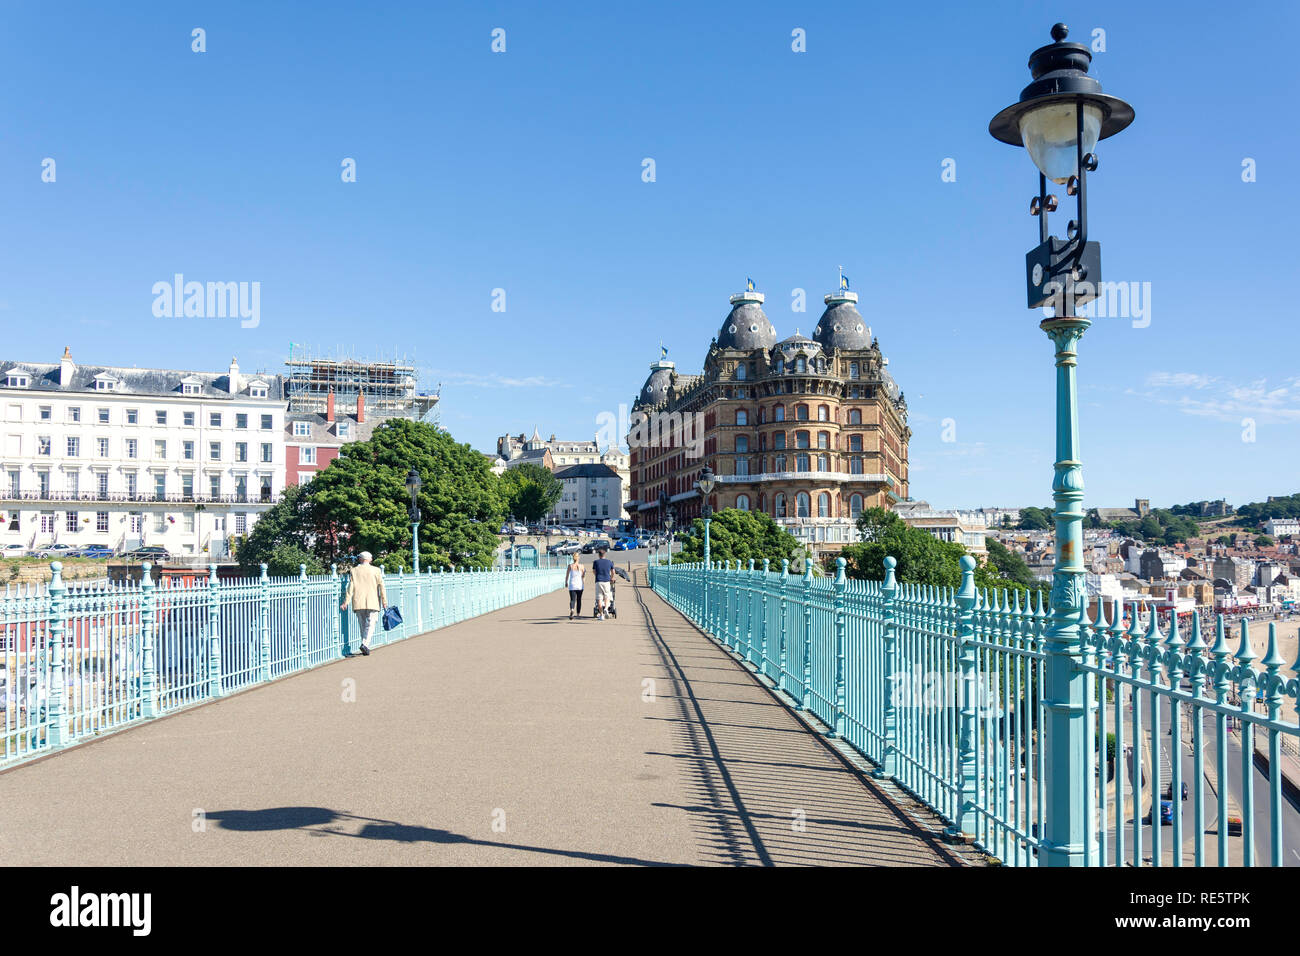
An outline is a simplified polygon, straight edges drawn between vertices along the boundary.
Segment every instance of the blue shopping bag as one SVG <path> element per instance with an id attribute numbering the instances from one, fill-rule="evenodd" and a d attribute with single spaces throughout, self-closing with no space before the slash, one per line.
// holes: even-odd
<path id="1" fill-rule="evenodd" d="M 383 613 L 383 626 L 386 632 L 403 623 L 403 619 L 399 609 L 395 606 L 388 606 Z"/>

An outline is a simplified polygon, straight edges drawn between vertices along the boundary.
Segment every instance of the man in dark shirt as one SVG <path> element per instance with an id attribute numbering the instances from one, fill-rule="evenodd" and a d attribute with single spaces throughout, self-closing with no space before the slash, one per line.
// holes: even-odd
<path id="1" fill-rule="evenodd" d="M 597 592 L 594 612 L 596 616 L 603 620 L 612 601 L 612 576 L 615 569 L 613 562 L 606 558 L 606 548 L 601 545 L 598 549 L 598 555 L 592 566 L 597 588 Z"/>

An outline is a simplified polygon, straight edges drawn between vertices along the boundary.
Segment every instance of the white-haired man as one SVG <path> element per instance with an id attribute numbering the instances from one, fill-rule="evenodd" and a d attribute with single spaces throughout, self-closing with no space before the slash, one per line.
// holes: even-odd
<path id="1" fill-rule="evenodd" d="M 350 571 L 348 586 L 341 609 L 346 611 L 350 603 L 357 619 L 362 638 L 360 648 L 362 655 L 370 655 L 370 643 L 378 617 L 387 605 L 382 570 L 373 566 L 371 552 L 363 551 L 358 555 L 359 563 Z"/>

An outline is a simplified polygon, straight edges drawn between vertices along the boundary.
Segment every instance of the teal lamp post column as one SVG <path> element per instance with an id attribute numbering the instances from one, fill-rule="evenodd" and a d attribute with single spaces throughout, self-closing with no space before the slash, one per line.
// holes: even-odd
<path id="1" fill-rule="evenodd" d="M 1044 638 L 1045 665 L 1044 826 L 1039 845 L 1040 866 L 1085 866 L 1092 822 L 1086 818 L 1086 790 L 1094 785 L 1084 771 L 1088 765 L 1087 676 L 1082 669 L 1081 635 L 1085 601 L 1082 529 L 1084 488 L 1079 447 L 1076 376 L 1079 341 L 1091 324 L 1074 309 L 1096 297 L 1101 277 L 1100 243 L 1088 241 L 1087 178 L 1099 166 L 1094 151 L 1097 142 L 1125 129 L 1135 117 L 1130 104 L 1101 92 L 1101 84 L 1087 73 L 1093 56 L 1087 45 L 1067 42 L 1068 26 L 1058 22 L 1051 28 L 1052 43 L 1033 51 L 1028 62 L 1033 81 L 1023 89 L 1017 102 L 999 112 L 989 123 L 990 134 L 1001 142 L 1025 147 L 1039 172 L 1038 195 L 1030 202 L 1030 213 L 1039 219 L 1039 245 L 1026 255 L 1027 307 L 1052 313 L 1039 324 L 1054 344 L 1056 372 L 1056 445 L 1054 482 L 1055 558 L 1049 617 Z M 1048 214 L 1058 208 L 1058 197 L 1047 193 L 1048 181 L 1062 185 L 1076 201 L 1076 218 L 1069 221 L 1065 240 L 1049 235 Z"/>
<path id="2" fill-rule="evenodd" d="M 420 570 L 419 559 L 419 552 L 418 529 L 421 518 L 421 514 L 418 506 L 417 497 L 422 486 L 422 482 L 419 470 L 413 467 L 409 470 L 405 485 L 410 495 L 410 505 L 409 512 L 412 528 L 413 570 L 417 576 Z"/>
<path id="3" fill-rule="evenodd" d="M 710 496 L 716 484 L 716 480 L 711 469 L 706 465 L 696 483 L 696 488 L 702 498 L 701 514 L 704 524 L 704 586 L 703 607 L 706 626 L 709 619 L 709 579 L 711 567 L 710 528 L 712 509 L 710 503 Z M 669 543 L 670 555 L 672 542 L 670 535 Z"/>
<path id="4" fill-rule="evenodd" d="M 673 510 L 669 508 L 663 518 L 664 526 L 668 533 L 669 537 L 669 573 L 666 578 L 668 593 L 668 602 L 672 605 L 672 585 L 671 562 L 671 540 L 672 530 L 675 524 L 675 515 Z"/>

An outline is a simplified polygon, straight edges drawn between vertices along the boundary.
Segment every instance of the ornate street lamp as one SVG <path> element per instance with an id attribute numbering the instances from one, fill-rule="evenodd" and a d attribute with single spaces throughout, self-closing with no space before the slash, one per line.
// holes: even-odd
<path id="1" fill-rule="evenodd" d="M 1039 172 L 1039 190 L 1029 209 L 1039 220 L 1039 245 L 1026 256 L 1028 308 L 1052 306 L 1055 314 L 1039 323 L 1056 347 L 1057 389 L 1056 461 L 1053 488 L 1056 544 L 1050 615 L 1045 635 L 1046 675 L 1043 697 L 1047 700 L 1045 804 L 1046 828 L 1040 839 L 1040 862 L 1054 866 L 1079 866 L 1085 864 L 1092 822 L 1085 818 L 1083 794 L 1094 782 L 1083 779 L 1085 747 L 1093 746 L 1085 728 L 1085 675 L 1081 668 L 1081 627 L 1085 600 L 1082 536 L 1083 485 L 1078 444 L 1076 373 L 1078 343 L 1091 321 L 1075 314 L 1075 306 L 1094 299 L 1101 276 L 1099 243 L 1088 241 L 1086 176 L 1097 168 L 1096 143 L 1125 129 L 1135 117 L 1132 107 L 1122 100 L 1102 93 L 1099 81 L 1087 75 L 1092 55 L 1084 44 L 1066 42 L 1068 28 L 1060 22 L 1052 27 L 1053 43 L 1035 50 L 1028 61 L 1033 80 L 1022 92 L 1018 102 L 995 115 L 988 128 L 997 140 L 1026 148 Z M 1046 193 L 1049 179 L 1077 198 L 1076 217 L 1068 223 L 1065 240 L 1049 235 L 1047 215 L 1057 208 L 1057 198 Z M 962 758 L 974 780 L 974 754 L 962 754 Z"/>
<path id="2" fill-rule="evenodd" d="M 417 501 L 417 496 L 422 486 L 422 482 L 419 470 L 413 467 L 409 471 L 405 483 L 410 496 L 409 515 L 412 527 L 413 567 L 415 574 L 419 575 L 419 556 L 418 529 L 421 517 Z"/>
<path id="3" fill-rule="evenodd" d="M 702 498 L 701 516 L 704 521 L 705 534 L 704 557 L 706 568 L 710 559 L 710 537 L 709 533 L 712 511 L 710 503 L 710 496 L 716 484 L 716 479 L 711 469 L 706 464 L 700 477 L 696 483 L 696 487 Z"/>
<path id="4" fill-rule="evenodd" d="M 673 531 L 675 523 L 675 511 L 670 507 L 667 512 L 664 518 L 664 526 L 667 532 L 668 561 L 671 565 L 672 557 Z"/>

